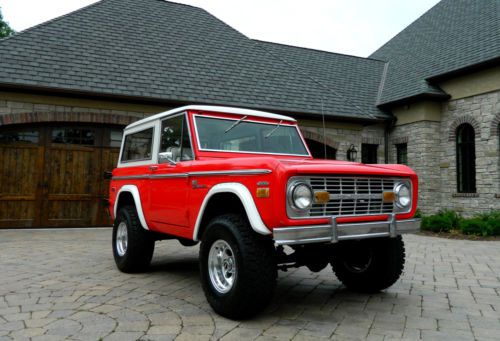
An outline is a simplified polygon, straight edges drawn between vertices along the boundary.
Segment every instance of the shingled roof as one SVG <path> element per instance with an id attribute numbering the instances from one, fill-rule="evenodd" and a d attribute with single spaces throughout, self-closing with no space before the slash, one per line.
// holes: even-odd
<path id="1" fill-rule="evenodd" d="M 436 5 L 370 56 L 388 62 L 387 73 L 384 80 L 383 90 L 379 99 L 379 104 L 385 105 L 416 96 L 432 96 L 440 98 L 448 97 L 441 89 L 430 83 L 427 79 L 459 69 L 465 68 L 492 60 L 498 60 L 500 56 L 500 0 L 443 0 Z"/>
<path id="2" fill-rule="evenodd" d="M 328 52 L 317 50 L 261 41 L 255 41 L 260 45 L 266 49 L 272 54 L 294 68 L 308 75 L 333 92 L 345 98 L 349 98 L 351 103 L 357 107 L 362 112 L 366 112 L 376 117 L 386 118 L 388 115 L 376 107 L 376 100 L 384 68 L 385 62 L 373 59 Z"/>
<path id="3" fill-rule="evenodd" d="M 379 120 L 383 114 L 370 106 L 374 101 L 373 92 L 377 85 L 375 80 L 380 71 L 380 63 L 360 59 L 352 60 L 360 63 L 359 73 L 352 76 L 347 68 L 344 74 L 348 79 L 339 80 L 339 84 L 329 77 L 316 77 L 322 67 L 315 67 L 314 78 L 296 67 L 301 63 L 296 59 L 288 63 L 275 56 L 276 48 L 271 53 L 258 42 L 251 40 L 200 8 L 159 0 L 105 0 L 27 30 L 11 37 L 0 41 L 0 86 L 24 86 L 105 95 L 125 96 L 170 102 L 227 105 L 294 113 L 318 115 L 324 113 L 329 116 L 368 120 Z M 349 89 L 341 89 L 352 77 L 361 78 L 364 70 L 368 79 L 361 95 Z M 333 71 L 336 62 L 325 57 L 328 69 Z M 362 96 L 369 96 L 364 104 Z M 312 52 L 311 60 L 316 58 Z"/>
<path id="4" fill-rule="evenodd" d="M 423 96 L 444 99 L 448 97 L 434 82 L 437 76 L 491 61 L 500 62 L 500 0 L 443 0 L 370 56 L 363 58 L 266 42 L 251 40 L 202 9 L 161 0 L 103 0 L 92 5 L 42 24 L 0 41 L 0 87 L 18 87 L 80 93 L 84 94 L 183 104 L 208 104 L 236 106 L 294 114 L 319 115 L 368 121 L 379 121 L 390 117 L 380 107 Z"/>

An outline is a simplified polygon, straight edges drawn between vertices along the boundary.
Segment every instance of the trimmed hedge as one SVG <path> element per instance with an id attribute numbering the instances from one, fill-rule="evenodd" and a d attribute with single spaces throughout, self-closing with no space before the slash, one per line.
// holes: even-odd
<path id="1" fill-rule="evenodd" d="M 462 233 L 467 235 L 490 236 L 500 236 L 500 211 L 493 211 L 488 213 L 477 215 L 471 218 L 464 218 L 455 212 L 450 210 L 443 210 L 434 215 L 422 217 L 422 230 L 425 230 L 435 232 L 448 232 L 451 230 L 458 230 Z"/>
<path id="2" fill-rule="evenodd" d="M 437 214 L 438 215 L 427 216 L 429 217 L 423 217 L 422 220 L 421 229 L 426 230 L 434 232 L 448 232 L 452 229 L 453 225 L 452 221 L 449 217 Z"/>

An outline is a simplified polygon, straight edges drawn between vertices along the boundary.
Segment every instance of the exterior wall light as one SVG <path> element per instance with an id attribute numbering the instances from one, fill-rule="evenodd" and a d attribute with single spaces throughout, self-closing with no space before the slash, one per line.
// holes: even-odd
<path id="1" fill-rule="evenodd" d="M 355 162 L 357 157 L 357 150 L 353 144 L 352 143 L 347 151 L 347 160 L 353 162 Z"/>

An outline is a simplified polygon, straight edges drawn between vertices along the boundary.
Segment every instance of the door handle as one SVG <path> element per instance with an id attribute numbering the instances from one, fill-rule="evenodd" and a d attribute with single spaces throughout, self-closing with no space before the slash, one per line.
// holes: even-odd
<path id="1" fill-rule="evenodd" d="M 153 166 L 149 166 L 149 170 L 152 171 L 156 171 L 158 168 L 158 166 L 154 165 Z"/>

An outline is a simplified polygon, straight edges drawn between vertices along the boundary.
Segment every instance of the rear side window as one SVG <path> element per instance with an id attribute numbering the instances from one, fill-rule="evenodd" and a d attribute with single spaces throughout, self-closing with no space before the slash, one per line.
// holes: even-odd
<path id="1" fill-rule="evenodd" d="M 130 161 L 149 160 L 152 158 L 152 150 L 153 128 L 149 128 L 149 129 L 126 135 L 123 149 L 121 161 L 124 162 Z"/>

